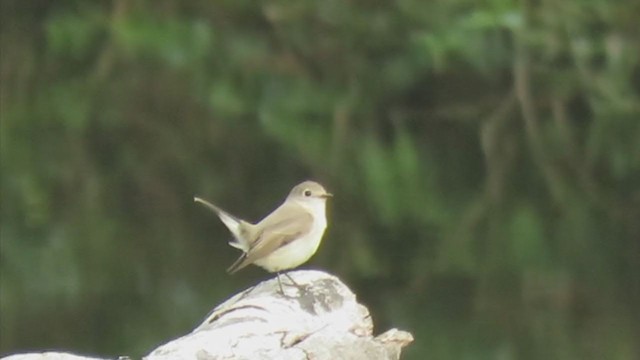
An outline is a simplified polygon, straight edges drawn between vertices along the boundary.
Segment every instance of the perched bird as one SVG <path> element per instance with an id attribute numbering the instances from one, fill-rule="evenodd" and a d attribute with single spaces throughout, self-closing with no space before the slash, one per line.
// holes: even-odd
<path id="1" fill-rule="evenodd" d="M 198 197 L 193 198 L 195 202 L 199 202 L 215 212 L 233 235 L 234 239 L 228 244 L 243 251 L 242 255 L 226 270 L 232 274 L 250 264 L 254 264 L 263 268 L 269 272 L 276 273 L 281 293 L 284 294 L 279 276 L 281 272 L 297 267 L 307 261 L 317 250 L 327 225 L 325 213 L 326 200 L 333 195 L 328 193 L 323 186 L 316 182 L 306 181 L 295 186 L 281 205 L 258 223 L 253 224 L 232 215 L 218 207 Z M 295 284 L 294 280 L 284 272 L 286 276 Z"/>

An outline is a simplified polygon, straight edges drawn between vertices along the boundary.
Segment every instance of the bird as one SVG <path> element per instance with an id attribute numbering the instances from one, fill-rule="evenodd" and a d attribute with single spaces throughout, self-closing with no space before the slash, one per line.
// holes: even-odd
<path id="1" fill-rule="evenodd" d="M 243 251 L 240 256 L 227 270 L 231 275 L 251 264 L 261 267 L 271 273 L 276 273 L 280 291 L 284 295 L 280 274 L 283 272 L 296 287 L 295 281 L 285 272 L 307 262 L 318 249 L 327 226 L 326 213 L 326 205 L 327 199 L 333 196 L 319 182 L 305 181 L 293 187 L 284 201 L 280 206 L 257 223 L 253 224 L 235 216 L 215 205 L 199 197 L 194 197 L 194 201 L 202 204 L 214 212 L 233 235 L 229 245 Z"/>

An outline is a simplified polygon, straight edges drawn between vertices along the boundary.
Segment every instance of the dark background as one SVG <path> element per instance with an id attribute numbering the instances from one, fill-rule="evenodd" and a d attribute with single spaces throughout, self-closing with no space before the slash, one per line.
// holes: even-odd
<path id="1" fill-rule="evenodd" d="M 253 222 L 277 206 L 292 186 L 306 178 L 321 181 L 335 196 L 328 207 L 329 228 L 317 255 L 302 268 L 322 269 L 342 278 L 371 310 L 378 333 L 394 326 L 412 332 L 417 340 L 405 352 L 406 359 L 636 359 L 640 357 L 640 23 L 638 1 L 575 0 L 571 1 L 498 0 L 298 1 L 2 1 L 1 15 L 1 155 L 0 354 L 55 349 L 105 356 L 146 354 L 157 345 L 191 330 L 217 303 L 270 275 L 254 266 L 230 277 L 224 270 L 239 253 L 225 244 L 230 234 L 213 214 L 191 202 L 197 194 Z"/>

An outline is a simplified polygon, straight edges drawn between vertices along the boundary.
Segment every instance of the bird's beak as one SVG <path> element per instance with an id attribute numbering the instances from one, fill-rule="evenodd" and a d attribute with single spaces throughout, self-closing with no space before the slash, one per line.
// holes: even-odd
<path id="1" fill-rule="evenodd" d="M 328 193 L 323 194 L 319 197 L 324 198 L 325 198 L 325 199 L 333 197 L 333 194 L 326 192 Z"/>

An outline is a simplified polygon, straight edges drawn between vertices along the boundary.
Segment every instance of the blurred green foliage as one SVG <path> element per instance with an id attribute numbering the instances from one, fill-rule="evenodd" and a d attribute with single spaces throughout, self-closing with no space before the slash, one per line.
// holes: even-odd
<path id="1" fill-rule="evenodd" d="M 496 0 L 301 1 L 57 1 L 4 1 L 1 10 L 0 127 L 1 153 L 0 354 L 29 350 L 60 349 L 106 356 L 145 354 L 156 345 L 190 330 L 216 303 L 269 275 L 255 268 L 230 277 L 224 271 L 238 253 L 224 244 L 229 235 L 216 218 L 191 202 L 198 194 L 241 216 L 256 221 L 280 201 L 292 185 L 308 177 L 322 181 L 336 196 L 329 212 L 330 227 L 320 251 L 306 267 L 323 269 L 342 277 L 371 309 L 378 331 L 392 326 L 412 331 L 417 341 L 404 354 L 412 359 L 636 359 L 640 354 L 640 40 L 639 1 L 570 0 L 565 2 Z"/>

